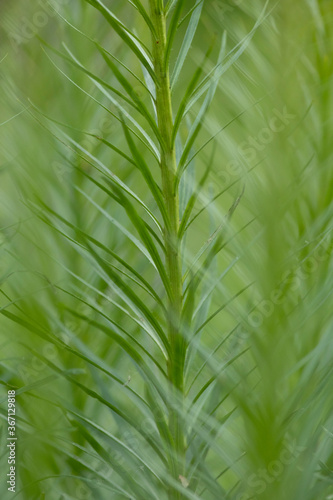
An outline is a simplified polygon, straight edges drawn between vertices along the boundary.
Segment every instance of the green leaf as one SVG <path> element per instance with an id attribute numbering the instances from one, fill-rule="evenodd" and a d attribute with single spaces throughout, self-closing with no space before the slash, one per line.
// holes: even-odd
<path id="1" fill-rule="evenodd" d="M 192 15 L 183 40 L 182 45 L 177 57 L 173 70 L 171 78 L 171 87 L 173 90 L 177 82 L 190 48 L 200 20 L 202 10 L 203 6 L 204 0 L 197 0 L 195 6 L 191 9 Z"/>
<path id="2" fill-rule="evenodd" d="M 145 51 L 140 40 L 122 23 L 119 20 L 100 0 L 83 0 L 99 10 L 115 31 L 136 56 L 145 67 L 153 79 L 155 80 L 155 74 L 153 70 L 153 66 L 151 60 L 149 56 Z"/>

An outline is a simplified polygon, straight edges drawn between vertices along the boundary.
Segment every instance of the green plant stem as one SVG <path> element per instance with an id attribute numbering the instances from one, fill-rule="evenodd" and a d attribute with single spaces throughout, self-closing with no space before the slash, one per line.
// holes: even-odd
<path id="1" fill-rule="evenodd" d="M 181 332 L 182 294 L 182 272 L 180 250 L 180 244 L 178 236 L 179 226 L 179 194 L 176 180 L 177 172 L 177 167 L 175 149 L 172 137 L 173 127 L 172 104 L 171 97 L 169 67 L 166 57 L 166 18 L 163 5 L 161 0 L 150 0 L 151 17 L 156 31 L 156 38 L 153 36 L 153 48 L 154 66 L 156 78 L 156 104 L 158 124 L 162 139 L 160 164 L 162 179 L 162 189 L 168 215 L 168 219 L 164 231 L 164 239 L 166 255 L 166 264 L 167 274 L 170 281 L 170 292 L 168 308 L 168 334 L 171 354 L 168 363 L 168 372 L 172 392 L 171 399 L 172 403 L 169 412 L 169 419 L 170 433 L 174 440 L 173 475 L 175 480 L 179 481 L 179 475 L 184 475 L 185 449 L 185 443 L 184 430 L 182 421 L 184 386 L 184 341 Z M 169 498 L 174 500 L 182 498 L 181 494 L 176 490 L 172 488 L 169 493 Z"/>

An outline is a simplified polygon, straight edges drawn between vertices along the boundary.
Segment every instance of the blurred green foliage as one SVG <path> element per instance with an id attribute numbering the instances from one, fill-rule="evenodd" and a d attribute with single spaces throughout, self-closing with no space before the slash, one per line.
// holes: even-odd
<path id="1" fill-rule="evenodd" d="M 333 494 L 332 402 L 332 217 L 333 205 L 332 146 L 333 4 L 331 0 L 304 0 L 271 2 L 236 0 L 205 0 L 197 31 L 172 94 L 175 115 L 196 68 L 202 66 L 203 78 L 212 71 L 219 56 L 221 36 L 225 41 L 225 68 L 199 134 L 189 154 L 191 160 L 180 184 L 180 216 L 209 164 L 209 174 L 197 198 L 183 244 L 184 289 L 193 302 L 190 333 L 192 339 L 186 360 L 184 421 L 187 435 L 186 476 L 179 478 L 180 498 L 216 500 L 328 500 Z M 57 1 L 32 4 L 21 1 L 1 5 L 0 186 L 1 264 L 1 498 L 7 498 L 6 401 L 8 387 L 17 389 L 18 460 L 17 499 L 165 499 L 170 480 L 162 429 L 169 413 L 155 387 L 168 392 L 162 373 L 166 368 L 163 354 L 149 334 L 151 327 L 135 308 L 131 310 L 108 272 L 121 268 L 121 278 L 139 297 L 164 331 L 162 306 L 166 299 L 161 282 L 150 261 L 136 225 L 112 196 L 104 174 L 110 171 L 136 193 L 156 216 L 157 205 L 135 165 L 109 147 L 110 142 L 131 158 L 131 153 L 114 104 L 101 84 L 89 76 L 94 75 L 120 92 L 121 87 L 94 41 L 118 58 L 117 64 L 150 112 L 154 113 L 149 94 L 136 78 L 146 76 L 139 61 L 96 9 L 86 1 Z M 105 4 L 148 48 L 151 44 L 147 25 L 129 0 L 105 0 Z M 178 161 L 205 96 L 198 100 L 182 122 L 176 142 Z M 189 284 L 214 243 L 219 245 L 218 257 L 213 254 L 194 299 Z M 154 155 L 141 141 L 135 140 L 158 185 L 162 182 Z M 180 25 L 171 54 L 171 68 L 177 59 L 190 17 Z M 123 109 L 151 136 L 151 131 L 129 98 Z M 139 206 L 140 220 L 156 229 L 148 213 Z M 135 356 L 139 351 L 151 373 L 151 381 Z M 119 337 L 130 343 L 132 355 L 122 346 Z M 193 2 L 184 2 L 184 13 L 192 12 Z M 130 272 L 115 256 L 136 270 L 135 277 Z M 85 70 L 71 63 L 72 54 Z M 128 66 L 134 74 L 126 73 L 121 64 Z"/>

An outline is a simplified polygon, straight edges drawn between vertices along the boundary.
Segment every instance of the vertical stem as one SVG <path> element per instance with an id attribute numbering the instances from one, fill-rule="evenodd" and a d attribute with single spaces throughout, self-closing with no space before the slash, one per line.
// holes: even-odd
<path id="1" fill-rule="evenodd" d="M 172 391 L 171 398 L 172 403 L 169 412 L 169 423 L 170 431 L 174 441 L 174 449 L 175 455 L 172 460 L 172 474 L 175 480 L 179 482 L 179 475 L 184 475 L 185 449 L 185 443 L 182 414 L 183 408 L 184 382 L 184 356 L 183 339 L 180 329 L 182 306 L 182 272 L 180 246 L 178 235 L 179 225 L 179 193 L 176 181 L 177 173 L 177 166 L 175 148 L 172 139 L 173 122 L 170 83 L 169 66 L 166 60 L 166 18 L 162 0 L 150 0 L 151 17 L 156 31 L 156 38 L 153 36 L 153 48 L 154 66 L 156 77 L 156 105 L 158 125 L 163 141 L 161 145 L 161 158 L 160 163 L 162 179 L 162 189 L 168 215 L 168 219 L 164 229 L 164 239 L 166 255 L 166 268 L 170 284 L 170 294 L 168 306 L 168 335 L 170 343 L 171 353 L 168 363 L 168 374 Z M 172 487 L 169 492 L 169 499 L 176 500 L 182 498 L 182 494 Z"/>

